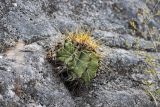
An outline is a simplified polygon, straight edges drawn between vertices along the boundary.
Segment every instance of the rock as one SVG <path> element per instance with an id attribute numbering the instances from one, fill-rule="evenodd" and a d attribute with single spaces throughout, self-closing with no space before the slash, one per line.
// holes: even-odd
<path id="1" fill-rule="evenodd" d="M 9 50 L 4 57 L 0 62 L 0 69 L 1 73 L 0 80 L 1 82 L 0 87 L 0 92 L 3 96 L 0 105 L 1 106 L 3 107 L 11 105 L 14 103 L 16 107 L 17 106 L 22 106 L 33 107 L 30 105 L 35 105 L 36 103 L 36 107 L 58 106 L 61 107 L 65 106 L 68 107 L 72 107 L 74 106 L 74 102 L 71 97 L 69 93 L 62 83 L 57 79 L 56 75 L 53 74 L 53 71 L 51 66 L 45 59 L 43 48 L 35 43 L 28 45 L 24 46 L 22 41 L 14 48 L 17 48 L 13 50 Z M 30 104 L 32 100 L 33 104 Z M 16 54 L 11 54 L 11 53 L 15 53 Z"/>
<path id="2" fill-rule="evenodd" d="M 136 37 L 130 36 L 132 35 L 127 35 L 123 34 L 121 35 L 117 33 L 113 32 L 109 32 L 97 30 L 96 29 L 93 33 L 93 36 L 99 39 L 97 40 L 98 42 L 101 41 L 107 46 L 113 47 L 117 47 L 127 49 L 138 50 L 151 52 L 160 51 L 158 47 L 157 49 L 155 46 L 156 43 L 157 44 L 157 48 L 159 43 L 160 45 L 160 42 L 156 41 L 155 40 L 155 45 L 152 41 L 145 40 L 142 38 Z"/>
<path id="3" fill-rule="evenodd" d="M 0 106 L 3 107 L 69 107 L 115 107 L 156 107 L 160 106 L 160 102 L 159 97 L 156 96 L 157 101 L 144 90 L 148 90 L 154 94 L 154 91 L 160 88 L 159 76 L 160 68 L 160 41 L 159 28 L 160 24 L 158 15 L 154 16 L 159 10 L 158 0 L 147 1 L 141 0 L 85 0 L 5 0 L 1 0 L 0 3 Z M 74 95 L 67 88 L 57 75 L 58 70 L 56 72 L 51 64 L 45 59 L 47 51 L 51 48 L 54 50 L 58 42 L 63 42 L 66 33 L 72 31 L 77 31 L 75 30 L 91 31 L 93 38 L 98 41 L 101 47 L 102 60 L 100 68 L 100 72 L 97 73 L 97 77 L 92 82 L 88 88 L 84 87 L 78 91 L 78 95 Z M 154 86 L 149 87 L 145 84 L 145 80 L 154 84 Z M 152 74 L 153 72 L 157 72 L 156 76 Z M 151 73 L 146 73 L 146 71 Z"/>
<path id="4" fill-rule="evenodd" d="M 138 91 L 138 94 L 136 90 L 131 90 L 130 92 L 122 91 L 117 91 L 97 90 L 96 92 L 92 94 L 93 96 L 94 97 L 90 97 L 86 100 L 91 106 L 92 107 L 103 107 L 101 106 L 107 107 L 111 106 L 112 107 L 112 106 L 123 107 L 135 107 L 142 106 L 151 107 L 149 106 L 155 107 L 155 105 L 150 102 L 147 102 L 147 99 L 144 98 L 146 97 L 144 93 L 140 93 L 140 91 Z M 141 97 L 138 96 L 140 95 Z M 103 97 L 100 97 L 101 96 Z M 137 98 L 139 99 L 136 99 Z M 121 100 L 122 99 L 124 100 Z M 136 100 L 133 100 L 134 99 Z"/>

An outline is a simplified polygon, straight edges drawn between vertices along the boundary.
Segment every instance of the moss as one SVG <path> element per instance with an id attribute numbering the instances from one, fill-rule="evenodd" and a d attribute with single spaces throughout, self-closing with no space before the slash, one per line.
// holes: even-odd
<path id="1" fill-rule="evenodd" d="M 124 44 L 127 49 L 130 49 L 132 47 L 128 40 L 125 40 Z"/>
<path id="2" fill-rule="evenodd" d="M 145 52 L 138 52 L 138 55 L 144 56 L 145 57 L 144 61 L 147 65 L 146 69 L 144 71 L 145 74 L 151 76 L 157 81 L 160 81 L 157 75 L 158 75 L 158 73 L 156 69 L 155 68 L 157 67 L 156 58 Z M 158 88 L 157 90 L 155 86 L 157 85 L 155 82 L 155 81 L 151 81 L 147 79 L 142 81 L 146 87 L 145 90 L 146 93 L 149 97 L 150 95 L 150 97 L 155 103 L 157 106 L 157 101 L 159 101 L 160 96 L 160 92 Z M 153 89 L 154 86 L 154 91 Z"/>

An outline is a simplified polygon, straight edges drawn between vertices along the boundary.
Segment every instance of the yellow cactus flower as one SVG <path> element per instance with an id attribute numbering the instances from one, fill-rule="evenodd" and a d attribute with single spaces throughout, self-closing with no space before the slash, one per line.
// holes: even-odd
<path id="1" fill-rule="evenodd" d="M 67 34 L 69 35 L 67 38 L 68 40 L 79 43 L 79 44 L 83 44 L 90 48 L 94 50 L 96 50 L 98 46 L 96 42 L 89 36 L 89 33 L 86 33 L 82 32 L 80 33 L 71 33 Z"/>

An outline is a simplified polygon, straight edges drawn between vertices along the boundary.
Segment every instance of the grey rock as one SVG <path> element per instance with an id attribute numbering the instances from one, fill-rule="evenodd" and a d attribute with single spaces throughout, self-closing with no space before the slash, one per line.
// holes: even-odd
<path id="1" fill-rule="evenodd" d="M 149 41 L 142 38 L 136 37 L 130 36 L 132 35 L 124 34 L 120 34 L 113 32 L 108 32 L 99 30 L 95 30 L 93 33 L 93 36 L 99 39 L 98 40 L 98 41 L 102 41 L 106 46 L 115 47 L 126 49 L 138 50 L 145 51 L 143 50 L 150 52 L 160 51 L 159 48 L 158 48 L 157 49 L 155 45 L 156 43 L 157 45 L 157 48 L 158 47 L 158 44 L 160 44 L 160 42 L 156 41 L 155 42 L 154 40 L 155 44 L 152 41 Z"/>
<path id="2" fill-rule="evenodd" d="M 19 50 L 15 51 L 16 49 L 8 51 L 2 60 L 0 60 L 0 70 L 1 74 L 0 79 L 0 93 L 1 93 L 3 97 L 2 97 L 0 102 L 2 103 L 0 106 L 4 107 L 6 106 L 7 107 L 13 103 L 15 103 L 15 106 L 22 107 L 22 106 L 33 107 L 30 105 L 36 105 L 36 107 L 48 107 L 57 106 L 61 107 L 65 106 L 68 107 L 72 107 L 74 106 L 74 102 L 71 97 L 69 93 L 62 83 L 55 77 L 57 76 L 53 74 L 53 71 L 51 66 L 45 59 L 44 52 L 40 46 L 35 43 L 22 47 L 24 46 L 21 44 L 17 47 L 15 47 Z M 11 55 L 13 50 L 15 54 Z M 31 51 L 26 51 L 26 50 L 30 50 Z M 33 102 L 33 104 L 29 103 Z"/>
<path id="3" fill-rule="evenodd" d="M 157 78 L 160 78 L 158 73 L 156 78 L 152 75 L 145 74 L 145 70 L 153 70 L 160 73 L 160 41 L 159 28 L 160 24 L 159 20 L 159 16 L 151 17 L 158 12 L 160 5 L 158 4 L 158 0 L 149 1 L 139 0 L 73 0 L 1 0 L 0 3 L 0 107 L 75 107 L 73 106 L 82 107 L 156 107 L 160 106 L 159 96 L 156 103 L 144 90 L 148 89 L 143 82 L 147 79 L 155 84 L 155 86 L 151 87 L 151 91 L 160 88 L 160 84 Z M 57 73 L 45 58 L 47 52 L 51 47 L 54 51 L 57 42 L 63 42 L 65 34 L 69 31 L 73 32 L 80 29 L 92 32 L 92 36 L 100 43 L 102 43 L 101 47 L 103 59 L 101 63 L 100 72 L 97 73 L 97 77 L 93 80 L 89 88 L 79 91 L 79 96 L 73 95 L 66 87 L 57 75 Z M 131 20 L 135 21 L 138 31 L 128 26 Z M 148 20 L 146 24 L 144 24 L 144 20 Z M 152 63 L 156 63 L 156 66 Z"/>

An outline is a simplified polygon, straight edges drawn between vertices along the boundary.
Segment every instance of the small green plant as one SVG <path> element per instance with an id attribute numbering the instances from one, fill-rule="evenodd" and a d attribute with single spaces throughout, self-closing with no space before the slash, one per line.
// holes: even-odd
<path id="1" fill-rule="evenodd" d="M 150 76 L 150 77 L 152 76 L 156 81 L 160 81 L 159 79 L 157 70 L 155 68 L 157 67 L 157 63 L 155 62 L 156 58 L 153 56 L 151 56 L 151 55 L 144 52 L 141 52 L 137 54 L 140 55 L 141 55 L 145 57 L 144 62 L 149 66 L 145 68 L 144 73 L 145 74 Z M 151 99 L 155 102 L 156 105 L 158 105 L 158 103 L 160 96 L 160 89 L 155 88 L 154 90 L 153 86 L 154 88 L 157 84 L 153 81 L 151 81 L 148 79 L 144 80 L 143 79 L 143 83 L 146 87 L 145 91 L 147 95 L 149 95 Z"/>
<path id="2" fill-rule="evenodd" d="M 89 84 L 92 79 L 96 76 L 97 68 L 98 70 L 100 58 L 96 51 L 96 49 L 98 46 L 91 38 L 88 33 L 70 33 L 64 41 L 64 43 L 58 46 L 58 49 L 56 50 L 56 54 L 55 58 L 57 62 L 58 61 L 62 63 L 66 66 L 66 69 L 65 69 L 59 73 L 62 77 L 63 75 L 63 80 L 72 82 L 73 81 L 78 81 L 87 85 L 88 84 Z"/>
<path id="3" fill-rule="evenodd" d="M 132 43 L 131 45 L 128 40 L 125 40 L 124 44 L 128 50 L 129 49 L 132 47 Z"/>

